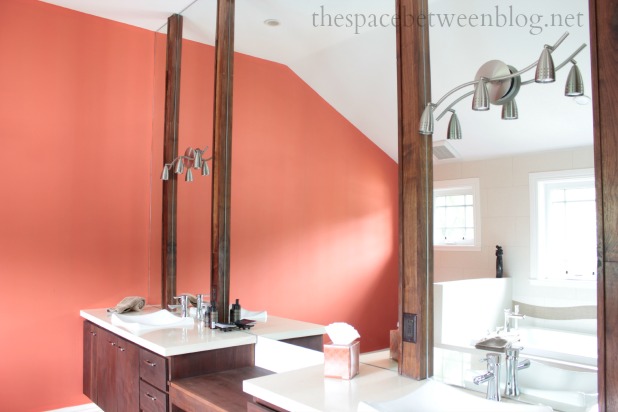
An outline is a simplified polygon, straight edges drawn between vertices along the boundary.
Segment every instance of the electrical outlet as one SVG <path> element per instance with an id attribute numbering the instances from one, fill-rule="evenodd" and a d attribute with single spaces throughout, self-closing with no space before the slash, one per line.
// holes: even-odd
<path id="1" fill-rule="evenodd" d="M 403 313 L 403 321 L 402 338 L 404 342 L 416 343 L 417 337 L 417 315 L 409 313 Z"/>

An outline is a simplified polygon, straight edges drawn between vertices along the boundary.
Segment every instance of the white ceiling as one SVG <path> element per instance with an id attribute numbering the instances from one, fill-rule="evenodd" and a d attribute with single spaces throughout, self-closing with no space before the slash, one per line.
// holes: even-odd
<path id="1" fill-rule="evenodd" d="M 395 13 L 395 0 L 236 0 L 235 47 L 237 51 L 287 65 L 336 109 L 391 157 L 397 161 L 397 111 L 395 30 L 390 19 Z M 450 89 L 474 79 L 479 67 L 487 61 L 497 59 L 520 69 L 537 59 L 544 44 L 553 44 L 566 30 L 571 34 L 553 54 L 556 66 L 583 43 L 588 43 L 588 3 L 581 0 L 520 0 L 516 2 L 500 0 L 430 0 L 430 10 L 433 14 L 430 26 L 432 93 L 434 103 Z M 463 140 L 449 142 L 463 160 L 502 156 L 510 154 L 590 145 L 592 141 L 592 105 L 579 105 L 563 95 L 564 83 L 570 64 L 559 72 L 557 82 L 549 85 L 531 84 L 523 87 L 517 97 L 519 121 L 500 120 L 500 107 L 496 106 L 488 112 L 472 112 L 469 98 L 455 106 L 463 131 Z M 184 37 L 212 45 L 214 41 L 216 0 L 40 0 L 67 8 L 155 31 L 164 28 L 168 15 L 181 12 L 184 16 Z M 587 47 L 576 59 L 584 77 L 587 95 L 591 89 L 590 70 L 590 51 Z M 378 27 L 349 27 L 348 15 L 351 20 L 378 17 Z M 436 123 L 434 142 L 445 139 L 449 115 Z M 449 28 L 441 23 L 447 14 L 456 16 Z M 268 19 L 277 19 L 281 24 L 274 28 L 263 23 Z M 486 27 L 481 27 L 481 14 L 485 14 Z M 522 75 L 522 81 L 531 78 L 533 72 Z M 447 106 L 448 102 L 436 110 L 437 115 Z M 488 27 L 490 15 L 494 27 Z M 335 20 L 339 13 L 344 19 Z M 562 27 L 558 27 L 562 16 Z"/>

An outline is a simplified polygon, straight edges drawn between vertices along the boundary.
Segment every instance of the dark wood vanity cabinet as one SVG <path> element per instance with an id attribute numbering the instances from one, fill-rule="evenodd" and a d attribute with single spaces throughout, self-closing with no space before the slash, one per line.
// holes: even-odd
<path id="1" fill-rule="evenodd" d="M 165 357 L 152 352 L 86 320 L 83 329 L 83 393 L 106 412 L 118 411 L 123 412 L 141 411 L 148 412 L 162 412 L 172 410 L 169 394 L 170 383 L 176 380 L 239 368 L 253 366 L 255 362 L 254 344 L 249 344 Z"/>
<path id="2" fill-rule="evenodd" d="M 83 381 L 84 393 L 105 412 L 124 411 L 139 411 L 139 383 L 139 347 L 132 343 L 112 333 L 89 322 L 84 322 L 84 364 Z"/>

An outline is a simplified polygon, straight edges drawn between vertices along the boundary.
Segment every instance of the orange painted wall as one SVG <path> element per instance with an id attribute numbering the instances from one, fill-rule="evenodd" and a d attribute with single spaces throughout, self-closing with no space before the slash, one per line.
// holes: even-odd
<path id="1" fill-rule="evenodd" d="M 80 309 L 112 306 L 127 294 L 147 296 L 150 304 L 158 302 L 159 268 L 151 263 L 159 248 L 156 207 L 150 210 L 151 158 L 155 194 L 161 167 L 150 137 L 158 128 L 160 112 L 151 103 L 160 90 L 153 79 L 155 57 L 152 32 L 30 0 L 4 0 L 0 2 L 0 97 L 0 156 L 5 174 L 0 212 L 0 292 L 5 310 L 0 313 L 0 352 L 5 356 L 0 367 L 0 410 L 40 411 L 90 402 L 81 392 L 82 343 Z M 270 314 L 323 323 L 343 321 L 356 325 L 362 336 L 362 352 L 388 346 L 388 330 L 395 327 L 397 312 L 397 166 L 392 161 L 285 66 L 237 54 L 235 76 L 232 217 L 232 299 L 239 298 L 246 309 L 267 309 Z M 212 48 L 195 44 L 183 46 L 186 57 L 198 64 L 182 73 L 181 147 L 211 145 Z M 179 279 L 179 291 L 195 293 L 209 289 L 209 249 L 207 236 L 179 252 L 202 260 L 179 264 L 179 272 L 195 272 L 197 277 Z M 209 232 L 210 183 L 197 176 L 193 187 L 198 189 L 195 212 L 181 213 L 203 218 L 197 226 L 203 234 Z M 179 227 L 193 227 L 190 219 L 179 222 Z M 201 84 L 186 87 L 199 77 Z"/>
<path id="2" fill-rule="evenodd" d="M 39 411 L 90 402 L 81 393 L 82 346 L 80 309 L 113 306 L 125 295 L 146 295 L 148 275 L 149 186 L 152 97 L 153 33 L 36 1 L 22 0 L 1 0 L 0 6 L 0 154 L 3 176 L 0 210 L 0 276 L 2 307 L 0 314 L 0 411 Z"/>
<path id="3" fill-rule="evenodd" d="M 269 314 L 318 323 L 347 322 L 360 330 L 362 352 L 389 347 L 389 330 L 397 327 L 398 260 L 397 165 L 286 66 L 238 54 L 235 58 L 233 136 L 231 237 L 231 300 L 238 298 L 243 306 L 251 310 L 267 310 Z"/>

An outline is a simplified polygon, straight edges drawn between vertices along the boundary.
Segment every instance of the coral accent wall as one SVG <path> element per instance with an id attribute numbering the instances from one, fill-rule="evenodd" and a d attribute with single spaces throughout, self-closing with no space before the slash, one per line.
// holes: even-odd
<path id="1" fill-rule="evenodd" d="M 79 309 L 112 306 L 126 295 L 146 295 L 148 279 L 149 198 L 153 55 L 152 32 L 30 0 L 2 0 L 0 4 L 0 155 L 3 173 L 2 198 L 0 205 L 0 277 L 2 302 L 0 314 L 0 352 L 2 356 L 0 379 L 0 409 L 6 411 L 39 411 L 90 402 L 82 393 L 82 325 Z"/>
<path id="2" fill-rule="evenodd" d="M 243 306 L 251 310 L 267 310 L 269 314 L 318 323 L 348 322 L 360 331 L 362 352 L 389 347 L 389 329 L 395 329 L 397 321 L 398 259 L 398 206 L 397 165 L 286 66 L 238 54 L 235 58 L 233 137 L 231 241 L 231 300 L 238 298 Z"/>
<path id="3" fill-rule="evenodd" d="M 0 314 L 0 352 L 4 357 L 0 371 L 0 410 L 15 411 L 42 411 L 91 402 L 82 393 L 82 337 L 80 309 L 110 307 L 127 295 L 147 296 L 149 303 L 159 303 L 160 261 L 160 162 L 159 153 L 162 108 L 152 104 L 161 97 L 160 69 L 165 45 L 153 47 L 154 33 L 33 0 L 4 0 L 0 2 L 0 97 L 0 154 L 5 175 L 0 212 L 0 282 L 4 310 Z M 245 308 L 318 323 L 347 322 L 360 329 L 362 352 L 388 347 L 388 331 L 397 325 L 397 165 L 299 78 L 285 66 L 243 55 L 236 55 L 233 134 L 231 299 L 239 298 Z M 210 181 L 198 175 L 190 186 L 180 181 L 178 292 L 209 292 Z M 213 48 L 186 41 L 183 47 L 180 148 L 211 145 L 212 124 Z"/>

